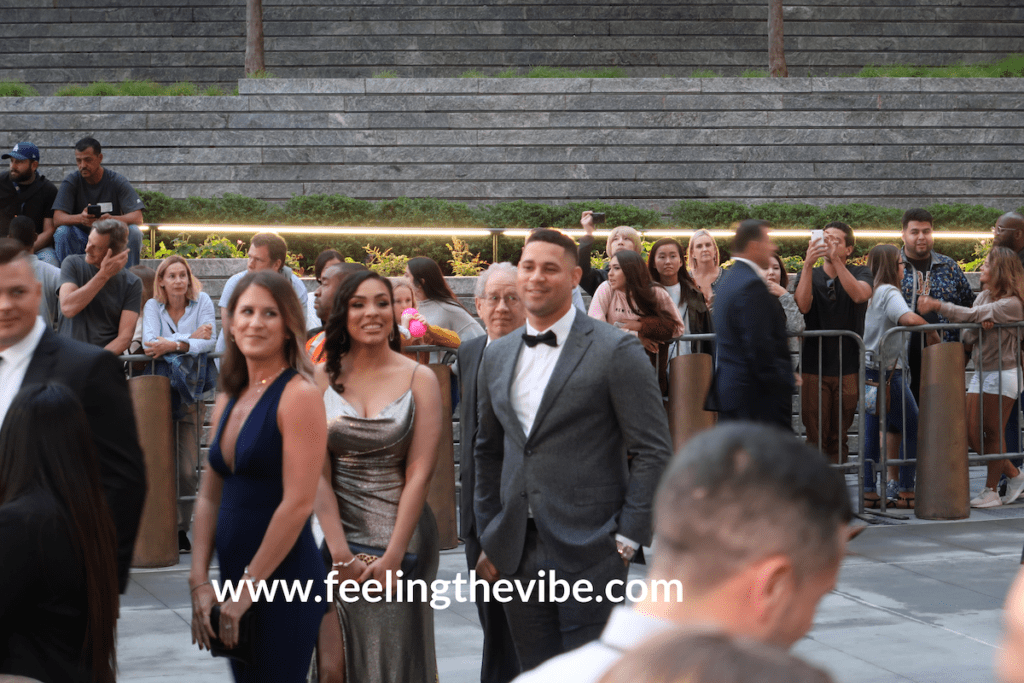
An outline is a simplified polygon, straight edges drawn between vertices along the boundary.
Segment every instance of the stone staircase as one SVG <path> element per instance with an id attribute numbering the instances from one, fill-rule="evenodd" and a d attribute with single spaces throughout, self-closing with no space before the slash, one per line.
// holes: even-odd
<path id="1" fill-rule="evenodd" d="M 701 68 L 729 75 L 767 67 L 767 3 L 763 0 L 614 0 L 608 4 L 584 0 L 420 0 L 267 0 L 263 1 L 267 69 L 281 78 L 367 77 L 387 70 L 402 76 L 452 77 L 473 69 L 493 74 L 511 67 L 523 71 L 532 66 L 623 67 L 632 76 L 686 76 Z M 149 79 L 165 83 L 185 81 L 231 89 L 243 74 L 245 0 L 2 0 L 0 80 L 15 79 L 33 84 L 46 94 L 68 83 Z M 852 73 L 864 65 L 888 63 L 939 64 L 996 60 L 1011 52 L 1024 52 L 1024 8 L 1015 0 L 787 0 L 785 7 L 786 58 L 793 76 Z"/>

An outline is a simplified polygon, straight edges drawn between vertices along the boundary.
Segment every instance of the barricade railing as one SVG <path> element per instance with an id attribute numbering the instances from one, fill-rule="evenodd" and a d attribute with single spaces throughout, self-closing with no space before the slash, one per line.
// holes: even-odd
<path id="1" fill-rule="evenodd" d="M 906 351 L 912 340 L 904 338 L 899 345 L 899 357 L 895 359 L 886 357 L 887 342 L 895 335 L 903 336 L 917 334 L 922 352 L 926 344 L 926 336 L 929 331 L 940 332 L 973 330 L 979 332 L 976 347 L 983 347 L 986 336 L 994 336 L 999 344 L 1007 330 L 1012 330 L 1016 349 L 1014 354 L 1015 362 L 1012 368 L 1004 366 L 1001 352 L 995 370 L 998 374 L 996 385 L 998 395 L 1003 396 L 1004 384 L 1004 371 L 1014 370 L 1017 377 L 1015 391 L 1017 427 L 1016 443 L 1018 451 L 1009 451 L 1005 435 L 1006 425 L 999 432 L 1000 453 L 984 453 L 984 403 L 985 383 L 983 377 L 979 377 L 979 416 L 978 420 L 980 452 L 968 456 L 968 465 L 979 465 L 992 461 L 1021 458 L 1024 454 L 1022 450 L 1022 432 L 1024 428 L 1024 408 L 1021 404 L 1022 376 L 1021 337 L 1024 321 L 1014 323 L 996 324 L 987 330 L 979 323 L 941 323 L 913 326 L 900 326 L 889 329 L 880 339 L 878 359 L 870 359 L 873 367 L 877 364 L 879 371 L 879 386 L 883 387 L 896 362 L 900 364 L 906 389 L 900 393 L 902 422 L 901 426 L 901 447 L 906 453 L 908 440 L 907 419 L 907 396 L 911 380 Z M 884 477 L 888 467 L 916 466 L 918 457 L 889 457 L 887 440 L 884 436 L 888 430 L 888 419 L 887 392 L 880 389 L 878 393 L 878 416 L 879 432 L 872 436 L 879 440 L 879 471 Z M 975 367 L 965 372 L 965 378 L 971 374 L 981 373 L 981 368 Z M 881 495 L 881 511 L 886 509 L 886 495 Z M 994 371 L 986 368 L 985 373 Z"/>
<path id="2" fill-rule="evenodd" d="M 830 466 L 844 473 L 855 473 L 860 483 L 864 477 L 864 461 L 865 415 L 859 408 L 864 403 L 866 349 L 862 338 L 854 332 L 846 330 L 809 330 L 797 335 L 790 335 L 789 339 L 800 339 L 817 338 L 819 347 L 817 370 L 818 381 L 817 394 L 817 443 L 820 447 L 824 440 L 824 421 L 820 419 L 824 401 L 822 394 L 824 383 L 821 379 L 824 368 L 824 355 L 821 351 L 824 344 L 822 340 L 830 338 L 846 338 L 856 345 L 857 369 L 857 392 L 855 422 L 857 428 L 858 446 L 855 454 L 851 449 L 850 455 L 857 455 L 856 461 L 842 461 L 842 445 L 848 434 L 844 430 L 842 418 L 843 402 L 842 389 L 843 361 L 841 352 L 838 366 L 839 376 L 839 389 L 838 414 L 841 418 L 836 421 L 836 447 L 839 451 L 837 461 Z M 713 332 L 705 334 L 685 334 L 673 339 L 671 343 L 714 342 L 717 337 Z M 802 384 L 798 389 L 798 407 L 795 415 L 799 416 L 800 427 L 796 430 L 797 436 L 807 437 L 803 412 L 804 400 Z M 858 495 L 856 507 L 859 515 L 864 513 L 863 497 Z M 799 372 L 808 369 L 798 367 L 793 369 L 795 375 L 815 373 Z M 846 343 L 841 341 L 836 344 L 840 349 Z M 797 353 L 802 359 L 803 347 Z"/>

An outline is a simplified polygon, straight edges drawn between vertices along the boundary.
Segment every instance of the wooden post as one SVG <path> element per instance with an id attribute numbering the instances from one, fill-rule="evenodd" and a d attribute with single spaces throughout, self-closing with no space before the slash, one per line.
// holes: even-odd
<path id="1" fill-rule="evenodd" d="M 452 416 L 453 412 L 451 396 L 451 371 L 448 365 L 437 363 L 428 366 L 437 376 L 440 387 L 442 402 L 441 409 L 442 429 L 437 451 L 438 456 L 427 497 L 427 501 L 435 517 L 442 549 L 450 549 L 458 547 L 458 534 L 456 510 L 456 496 Z"/>
<path id="2" fill-rule="evenodd" d="M 696 434 L 715 425 L 717 414 L 704 410 L 704 402 L 711 384 L 713 373 L 712 357 L 707 354 L 700 353 L 678 356 L 671 360 L 669 371 L 669 397 L 668 406 L 670 433 L 672 438 L 673 451 L 677 452 Z"/>
<path id="3" fill-rule="evenodd" d="M 769 72 L 771 77 L 788 77 L 788 72 L 785 58 L 784 45 L 783 14 L 783 0 L 769 0 L 768 28 L 769 48 Z"/>
<path id="4" fill-rule="evenodd" d="M 262 6 L 262 0 L 246 0 L 246 44 L 244 62 L 244 71 L 246 76 L 258 72 L 265 71 L 264 46 L 264 36 Z"/>
<path id="5" fill-rule="evenodd" d="M 926 347 L 922 353 L 920 418 L 918 423 L 915 516 L 922 519 L 964 519 L 970 516 L 970 487 L 967 454 L 968 447 L 966 421 L 964 357 L 963 344 L 947 342 Z M 893 395 L 891 400 L 901 400 L 901 397 Z M 895 458 L 899 454 L 888 454 Z"/>
<path id="6" fill-rule="evenodd" d="M 178 561 L 177 506 L 177 477 L 175 444 L 171 415 L 171 388 L 169 378 L 150 375 L 131 378 L 128 383 L 140 442 L 146 466 L 147 480 L 147 491 L 132 560 L 132 567 L 163 567 L 175 565 Z"/>

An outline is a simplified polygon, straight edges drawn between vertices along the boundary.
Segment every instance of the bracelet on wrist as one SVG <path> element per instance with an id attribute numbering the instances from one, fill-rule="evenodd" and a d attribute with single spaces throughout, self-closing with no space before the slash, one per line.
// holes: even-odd
<path id="1" fill-rule="evenodd" d="M 345 562 L 333 562 L 331 567 L 339 567 L 346 568 L 352 565 L 357 559 L 354 554 L 349 561 Z"/>
<path id="2" fill-rule="evenodd" d="M 193 593 L 199 588 L 205 585 L 210 585 L 211 583 L 210 579 L 196 585 L 191 588 L 191 593 Z"/>

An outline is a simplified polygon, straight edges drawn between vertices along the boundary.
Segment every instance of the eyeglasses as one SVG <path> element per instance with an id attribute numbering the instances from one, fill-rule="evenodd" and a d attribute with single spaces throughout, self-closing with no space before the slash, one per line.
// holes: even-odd
<path id="1" fill-rule="evenodd" d="M 497 306 L 503 299 L 507 306 L 511 307 L 519 303 L 519 296 L 510 294 L 503 297 L 494 295 L 492 295 L 485 298 L 491 306 Z"/>
<path id="2" fill-rule="evenodd" d="M 1003 234 L 1015 232 L 1019 232 L 1019 228 L 1014 228 L 999 226 L 993 226 L 992 229 L 993 232 L 999 234 Z"/>

